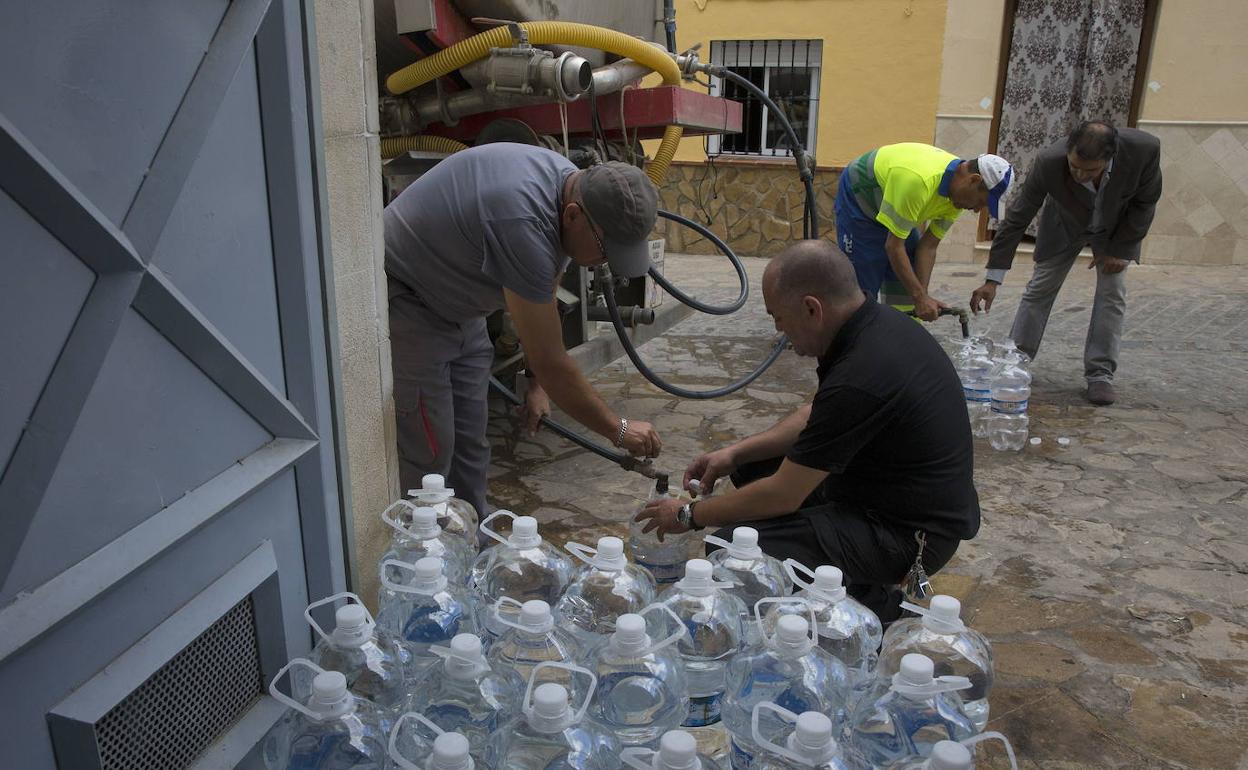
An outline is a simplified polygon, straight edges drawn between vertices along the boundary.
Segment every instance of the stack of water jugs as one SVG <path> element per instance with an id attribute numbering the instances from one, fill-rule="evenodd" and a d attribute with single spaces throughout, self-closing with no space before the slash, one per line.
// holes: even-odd
<path id="1" fill-rule="evenodd" d="M 262 741 L 265 766 L 285 770 L 383 769 L 428 770 L 749 770 L 904 768 L 954 770 L 974 767 L 970 746 L 997 733 L 984 733 L 993 676 L 991 648 L 984 637 L 964 625 L 956 598 L 936 595 L 927 608 L 906 604 L 913 617 L 895 622 L 885 635 L 875 614 L 847 594 L 841 570 L 828 564 L 811 569 L 792 560 L 781 563 L 760 551 L 757 530 L 739 526 L 727 542 L 711 536 L 702 539 L 720 547 L 706 559 L 690 558 L 691 536 L 658 540 L 633 525 L 628 556 L 620 538 L 602 537 L 594 547 L 568 542 L 566 555 L 541 538 L 535 519 L 501 510 L 483 520 L 437 476 L 426 476 L 423 485 L 381 515 L 394 532 L 391 546 L 378 566 L 382 585 L 375 619 L 354 594 L 338 594 L 310 604 L 306 617 L 320 639 L 307 659 L 294 659 L 274 678 L 269 691 L 290 709 Z M 315 622 L 313 609 L 342 600 L 330 629 Z M 510 534 L 502 535 L 490 525 L 501 518 L 511 518 Z M 495 542 L 478 553 L 478 533 Z M 288 670 L 290 697 L 277 686 Z M 671 494 L 662 482 L 655 496 Z"/>
<path id="2" fill-rule="evenodd" d="M 979 335 L 968 338 L 957 338 L 953 345 L 947 347 L 962 383 L 973 435 L 980 438 L 987 438 L 994 449 L 1019 451 L 1027 444 L 1029 428 L 1027 411 L 1032 379 L 1029 358 L 1015 347 L 1011 339 L 997 345 L 987 336 Z"/>

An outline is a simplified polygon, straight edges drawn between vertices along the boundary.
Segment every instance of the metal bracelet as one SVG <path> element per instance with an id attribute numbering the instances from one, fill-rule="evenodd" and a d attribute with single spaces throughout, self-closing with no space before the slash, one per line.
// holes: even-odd
<path id="1" fill-rule="evenodd" d="M 622 447 L 624 438 L 628 430 L 629 422 L 627 418 L 621 417 L 620 420 L 620 425 L 615 444 L 618 447 Z"/>

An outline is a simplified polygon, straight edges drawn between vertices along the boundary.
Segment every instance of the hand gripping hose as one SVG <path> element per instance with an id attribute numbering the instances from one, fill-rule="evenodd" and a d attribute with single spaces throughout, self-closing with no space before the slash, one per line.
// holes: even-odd
<path id="1" fill-rule="evenodd" d="M 670 54 L 650 44 L 619 32 L 590 25 L 567 22 L 538 21 L 519 24 L 527 34 L 532 45 L 556 44 L 597 49 L 628 58 L 652 69 L 662 76 L 664 85 L 679 86 L 681 78 L 680 69 Z M 516 44 L 508 27 L 497 27 L 469 38 L 399 70 L 387 77 L 386 88 L 397 96 L 489 55 L 490 49 L 510 47 Z M 647 175 L 656 185 L 664 178 L 684 131 L 680 126 L 668 126 L 653 160 L 647 168 Z"/>

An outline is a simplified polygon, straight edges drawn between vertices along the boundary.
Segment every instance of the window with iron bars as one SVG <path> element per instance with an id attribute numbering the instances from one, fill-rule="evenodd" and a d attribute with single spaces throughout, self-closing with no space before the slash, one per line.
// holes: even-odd
<path id="1" fill-rule="evenodd" d="M 822 40 L 754 40 L 750 41 L 712 41 L 710 60 L 742 75 L 764 91 L 786 114 L 799 140 L 804 142 L 806 151 L 813 155 L 815 151 Z M 792 152 L 781 122 L 762 101 L 735 83 L 721 78 L 711 78 L 711 93 L 743 104 L 742 129 L 740 133 L 709 137 L 707 151 L 710 156 L 729 155 L 791 157 Z"/>

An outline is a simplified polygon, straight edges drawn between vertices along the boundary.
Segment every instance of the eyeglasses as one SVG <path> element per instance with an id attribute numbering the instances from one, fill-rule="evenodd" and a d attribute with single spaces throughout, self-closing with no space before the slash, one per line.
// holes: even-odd
<path id="1" fill-rule="evenodd" d="M 598 234 L 596 228 L 596 224 L 583 204 L 580 205 L 581 210 L 589 224 L 589 230 L 598 248 L 600 254 L 603 261 L 606 262 L 608 258 L 604 243 Z"/>

